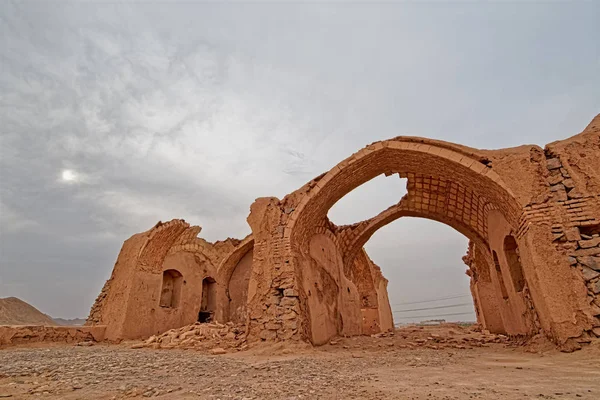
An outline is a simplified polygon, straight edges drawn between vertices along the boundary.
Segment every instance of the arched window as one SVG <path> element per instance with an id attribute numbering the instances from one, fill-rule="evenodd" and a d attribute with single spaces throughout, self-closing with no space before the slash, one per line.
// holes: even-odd
<path id="1" fill-rule="evenodd" d="M 496 251 L 492 251 L 493 259 L 495 266 L 496 271 L 502 294 L 503 299 L 506 300 L 508 299 L 508 294 L 503 277 Z"/>
<path id="2" fill-rule="evenodd" d="M 160 307 L 167 308 L 176 308 L 179 304 L 183 279 L 182 275 L 179 271 L 172 269 L 163 271 L 163 277 L 161 293 L 160 300 Z"/>
<path id="3" fill-rule="evenodd" d="M 525 284 L 525 282 L 522 265 L 520 259 L 518 252 L 518 247 L 515 238 L 510 235 L 505 237 L 504 243 L 504 247 L 505 257 L 507 261 L 513 283 L 514 287 L 517 292 L 522 292 Z"/>

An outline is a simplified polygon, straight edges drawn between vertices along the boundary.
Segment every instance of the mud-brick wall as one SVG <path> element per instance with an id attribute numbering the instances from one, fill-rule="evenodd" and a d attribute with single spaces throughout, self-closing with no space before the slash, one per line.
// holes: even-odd
<path id="1" fill-rule="evenodd" d="M 585 227 L 574 230 L 571 233 L 575 239 L 578 235 L 580 239 L 573 242 L 574 250 L 570 253 L 569 260 L 570 265 L 578 269 L 581 273 L 587 287 L 589 300 L 595 314 L 596 324 L 593 331 L 596 335 L 600 337 L 600 229 L 600 225 L 595 227 L 586 229 Z"/>
<path id="2" fill-rule="evenodd" d="M 568 255 L 569 265 L 579 271 L 587 289 L 588 299 L 594 318 L 592 333 L 600 337 L 600 207 L 600 195 L 584 195 L 582 190 L 578 189 L 568 170 L 574 168 L 570 165 L 564 165 L 560 158 L 547 151 L 547 167 L 549 171 L 548 182 L 555 205 L 552 209 L 541 207 L 532 214 L 555 222 L 552 226 L 553 239 L 558 250 Z"/>
<path id="3" fill-rule="evenodd" d="M 247 220 L 253 232 L 254 243 L 252 267 L 248 285 L 248 302 L 247 306 L 248 324 L 248 337 L 252 340 L 297 340 L 301 339 L 299 318 L 300 310 L 300 300 L 292 261 L 284 256 L 286 252 L 283 243 L 285 221 L 293 211 L 293 207 L 288 207 L 276 198 L 259 198 L 251 205 L 251 212 Z"/>
<path id="4" fill-rule="evenodd" d="M 546 166 L 549 172 L 547 180 L 555 204 L 552 229 L 555 243 L 558 250 L 568 255 L 569 265 L 579 271 L 587 289 L 587 298 L 593 318 L 591 329 L 579 339 L 586 341 L 588 336 L 600 336 L 600 120 L 597 116 L 581 134 L 566 140 L 550 144 L 545 148 Z"/>
<path id="5" fill-rule="evenodd" d="M 553 243 L 558 255 L 569 261 L 564 264 L 570 266 L 583 284 L 581 290 L 573 287 L 576 293 L 581 293 L 586 300 L 581 314 L 576 315 L 577 324 L 582 326 L 584 331 L 576 340 L 583 343 L 593 336 L 600 336 L 600 188 L 598 181 L 600 170 L 590 169 L 590 164 L 597 163 L 600 152 L 598 135 L 594 133 L 590 134 L 588 126 L 588 133 L 546 146 L 541 162 L 544 166 L 543 175 L 545 179 L 547 191 L 525 207 L 520 227 L 520 234 L 524 234 L 532 225 L 549 226 Z"/>

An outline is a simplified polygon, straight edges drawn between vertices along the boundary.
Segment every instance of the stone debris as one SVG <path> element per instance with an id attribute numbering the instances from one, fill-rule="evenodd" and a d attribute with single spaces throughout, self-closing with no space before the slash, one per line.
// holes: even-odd
<path id="1" fill-rule="evenodd" d="M 565 246 L 569 246 L 571 253 L 569 257 L 569 262 L 572 268 L 577 268 L 579 271 L 587 288 L 588 301 L 594 318 L 592 329 L 587 332 L 587 335 L 591 335 L 599 337 L 600 329 L 600 226 L 589 229 L 571 228 L 574 234 L 570 240 L 563 238 L 558 242 Z M 585 339 L 586 332 L 579 338 L 578 343 Z"/>
<path id="2" fill-rule="evenodd" d="M 588 352 L 582 351 L 567 358 L 556 358 L 557 352 L 551 347 L 530 349 L 527 342 L 524 347 L 505 349 L 520 345 L 518 339 L 490 333 L 475 326 L 444 324 L 437 326 L 406 326 L 389 333 L 365 336 L 340 337 L 321 347 L 297 347 L 287 342 L 258 344 L 249 351 L 230 356 L 214 356 L 233 350 L 219 332 L 226 326 L 214 324 L 197 324 L 188 330 L 176 329 L 154 337 L 151 345 L 159 344 L 162 338 L 172 337 L 169 345 L 185 340 L 180 337 L 188 332 L 201 331 L 207 338 L 200 342 L 208 346 L 206 351 L 183 350 L 177 347 L 167 351 L 147 349 L 135 350 L 129 347 L 144 348 L 149 341 L 116 345 L 97 344 L 93 347 L 57 345 L 47 348 L 10 348 L 0 352 L 0 394 L 19 399 L 40 397 L 46 399 L 127 399 L 131 398 L 198 399 L 355 399 L 480 399 L 552 398 L 552 390 L 571 393 L 571 398 L 596 399 L 600 384 L 596 377 L 597 368 L 594 363 L 600 351 L 600 340 L 588 337 Z M 515 380 L 523 375 L 513 375 L 514 369 L 522 369 L 529 379 L 515 394 Z M 524 352 L 547 352 L 543 357 L 532 357 Z M 230 333 L 237 327 L 227 326 Z M 213 332 L 219 337 L 210 339 Z"/>
<path id="3" fill-rule="evenodd" d="M 402 349 L 421 348 L 426 348 L 436 350 L 451 349 L 465 349 L 477 347 L 482 347 L 491 344 L 503 344 L 507 345 L 513 343 L 508 336 L 500 334 L 493 334 L 488 331 L 482 330 L 476 325 L 466 328 L 460 326 L 455 324 L 442 324 L 440 328 L 441 333 L 431 333 L 431 331 L 421 326 L 410 326 L 397 329 L 395 332 L 388 332 L 371 335 L 372 338 L 377 338 L 381 339 L 390 338 L 391 341 L 386 341 L 380 344 L 381 347 L 390 346 L 395 346 Z"/>
<path id="4" fill-rule="evenodd" d="M 237 351 L 247 349 L 244 326 L 237 326 L 231 322 L 224 324 L 216 322 L 210 323 L 197 323 L 179 328 L 169 330 L 159 335 L 155 335 L 140 343 L 135 343 L 129 347 L 133 349 L 149 348 L 156 349 L 185 349 L 210 350 L 210 353 L 215 355 L 224 354 L 235 349 Z"/>

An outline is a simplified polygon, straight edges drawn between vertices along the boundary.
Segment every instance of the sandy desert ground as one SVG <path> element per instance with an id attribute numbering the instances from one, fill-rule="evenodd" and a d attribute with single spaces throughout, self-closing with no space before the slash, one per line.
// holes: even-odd
<path id="1" fill-rule="evenodd" d="M 195 350 L 131 349 L 132 344 L 80 346 L 70 345 L 35 345 L 12 347 L 0 350 L 0 398 L 23 399 L 33 398 L 56 399 L 113 399 L 153 397 L 164 399 L 449 399 L 600 399 L 600 341 L 596 341 L 573 353 L 561 353 L 545 343 L 521 346 L 489 338 L 462 328 L 411 328 L 401 329 L 386 337 L 343 338 L 328 345 L 316 348 L 305 345 L 281 345 L 257 346 L 246 351 L 217 355 Z"/>

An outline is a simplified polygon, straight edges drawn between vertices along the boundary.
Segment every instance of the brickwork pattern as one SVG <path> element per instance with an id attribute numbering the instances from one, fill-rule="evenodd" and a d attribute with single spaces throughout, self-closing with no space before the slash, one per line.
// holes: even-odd
<path id="1" fill-rule="evenodd" d="M 420 217 L 435 220 L 449 225 L 478 243 L 485 244 L 487 235 L 487 213 L 495 207 L 486 199 L 471 189 L 446 179 L 411 173 L 406 174 L 400 173 L 400 176 L 408 178 L 407 188 L 408 192 L 399 203 L 388 208 L 373 218 L 350 225 L 336 226 L 325 218 L 316 228 L 316 233 L 331 234 L 334 241 L 344 256 L 344 264 L 349 266 L 369 239 L 377 230 L 399 218 L 406 216 Z"/>
<path id="2" fill-rule="evenodd" d="M 595 322 L 592 331 L 600 333 L 600 194 L 592 195 L 584 195 L 579 191 L 571 178 L 567 168 L 559 158 L 546 149 L 545 155 L 545 165 L 548 171 L 546 179 L 550 195 L 540 201 L 526 205 L 519 220 L 519 225 L 517 237 L 523 237 L 533 225 L 549 225 L 557 251 L 568 258 L 568 264 L 579 271 L 587 289 L 588 295 L 588 301 L 595 315 Z M 592 336 L 590 331 L 583 336 Z"/>
<path id="3" fill-rule="evenodd" d="M 376 143 L 360 151 L 343 161 L 322 177 L 297 205 L 291 220 L 286 227 L 286 235 L 295 235 L 291 242 L 302 247 L 309 236 L 316 233 L 315 228 L 321 226 L 327 212 L 336 201 L 351 190 L 381 173 L 391 174 L 400 173 L 407 177 L 411 174 L 416 189 L 427 189 L 419 196 L 415 196 L 414 212 L 437 214 L 439 208 L 447 208 L 449 212 L 441 214 L 451 218 L 462 219 L 477 232 L 485 232 L 485 219 L 480 216 L 485 210 L 480 208 L 490 202 L 488 208 L 493 207 L 500 208 L 509 221 L 517 221 L 520 213 L 520 208 L 512 196 L 510 191 L 495 172 L 480 161 L 460 153 L 444 148 L 438 148 L 430 144 L 405 142 L 396 139 L 389 141 Z M 484 203 L 472 197 L 474 193 L 483 198 Z M 449 198 L 448 204 L 441 204 L 441 198 Z M 438 189 L 432 192 L 431 187 Z M 423 172 L 425 169 L 432 173 Z"/>
<path id="4" fill-rule="evenodd" d="M 552 195 L 548 203 L 528 205 L 521 226 L 524 231 L 532 224 L 546 223 L 551 225 L 554 240 L 557 250 L 567 254 L 569 265 L 579 271 L 588 291 L 588 300 L 595 313 L 595 320 L 594 329 L 600 332 L 600 195 L 590 196 L 583 196 L 577 189 L 567 170 L 560 159 L 547 151 L 546 156 L 546 165 L 549 172 L 547 181 Z"/>

